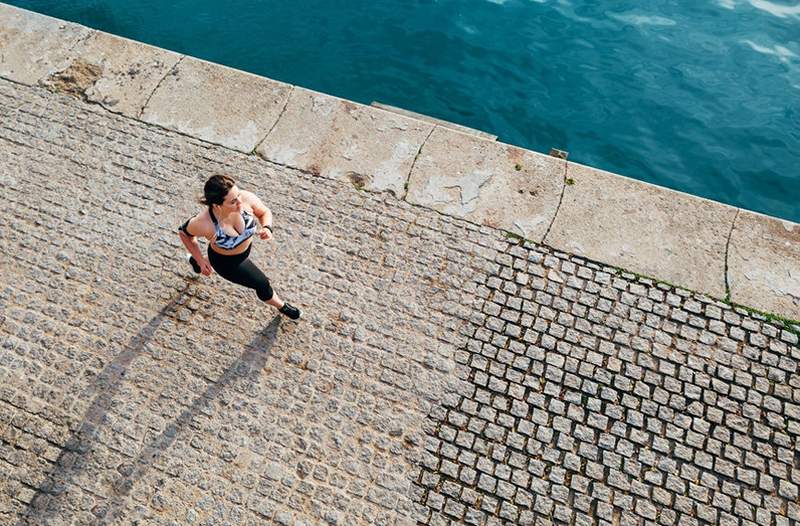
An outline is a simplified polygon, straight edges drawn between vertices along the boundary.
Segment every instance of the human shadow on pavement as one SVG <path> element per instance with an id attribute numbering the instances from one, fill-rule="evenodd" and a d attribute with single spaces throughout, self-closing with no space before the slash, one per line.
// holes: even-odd
<path id="1" fill-rule="evenodd" d="M 101 514 L 99 522 L 104 525 L 124 518 L 125 504 L 128 495 L 133 487 L 170 447 L 184 428 L 226 389 L 238 380 L 247 380 L 259 375 L 264 368 L 276 339 L 282 316 L 278 315 L 246 347 L 244 353 L 224 371 L 217 381 L 210 384 L 204 392 L 196 398 L 190 406 L 183 410 L 177 418 L 165 428 L 163 432 L 144 447 L 136 458 L 132 460 L 119 478 L 114 482 L 113 495 L 106 504 L 106 508 Z"/>
<path id="2" fill-rule="evenodd" d="M 169 303 L 162 307 L 159 311 L 100 372 L 82 395 L 93 400 L 85 412 L 78 428 L 67 440 L 44 481 L 37 489 L 26 511 L 21 519 L 21 524 L 45 524 L 57 511 L 59 501 L 71 483 L 83 470 L 87 461 L 85 456 L 97 439 L 98 431 L 103 425 L 114 398 L 131 363 L 139 356 L 163 323 L 173 312 L 186 296 L 191 284 L 187 283 L 178 292 Z"/>
<path id="3" fill-rule="evenodd" d="M 155 316 L 101 372 L 87 391 L 87 396 L 95 397 L 85 413 L 79 428 L 68 440 L 54 464 L 44 483 L 40 485 L 19 524 L 44 525 L 54 518 L 61 520 L 68 519 L 65 515 L 70 510 L 60 510 L 59 498 L 63 496 L 74 479 L 83 471 L 88 460 L 85 456 L 97 439 L 98 430 L 103 426 L 114 397 L 130 365 L 152 338 L 163 322 L 181 301 L 188 289 L 188 284 Z M 130 462 L 113 485 L 111 497 L 93 509 L 98 522 L 102 524 L 118 520 L 124 509 L 124 503 L 132 487 L 173 443 L 181 430 L 226 388 L 240 378 L 250 378 L 258 374 L 265 365 L 276 337 L 282 319 L 277 315 L 246 348 L 245 352 L 225 370 L 219 379 L 213 383 L 158 436 L 143 448 L 137 457 Z"/>

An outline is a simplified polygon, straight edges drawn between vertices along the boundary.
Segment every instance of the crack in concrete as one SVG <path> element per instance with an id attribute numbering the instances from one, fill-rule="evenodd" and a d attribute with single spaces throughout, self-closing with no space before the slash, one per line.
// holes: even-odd
<path id="1" fill-rule="evenodd" d="M 478 199 L 479 199 L 481 190 L 487 183 L 493 179 L 493 174 L 490 173 L 488 177 L 474 188 L 469 188 L 468 190 L 470 197 L 465 200 L 465 195 L 464 184 L 455 184 L 447 186 L 443 186 L 443 190 L 454 189 L 458 189 L 459 193 L 460 206 L 465 207 Z M 471 182 L 466 178 L 462 178 L 467 180 L 467 182 Z"/>
<path id="2" fill-rule="evenodd" d="M 405 202 L 408 192 L 408 187 L 410 183 L 410 178 L 412 174 L 416 164 L 417 160 L 420 155 L 423 148 L 432 134 L 439 126 L 434 124 L 433 126 L 428 134 L 421 144 L 412 162 L 412 164 L 407 175 L 406 174 L 404 185 L 403 184 L 404 190 L 402 197 L 399 198 Z"/>
<path id="3" fill-rule="evenodd" d="M 136 118 L 136 120 L 143 122 L 142 119 L 143 114 L 151 99 L 155 93 L 160 87 L 163 82 L 178 67 L 186 57 L 186 55 L 181 55 L 179 59 L 164 75 L 159 81 L 153 90 L 148 97 L 144 105 L 143 105 Z"/>
<path id="4" fill-rule="evenodd" d="M 740 212 L 740 209 L 736 208 L 736 213 L 732 221 L 726 242 L 724 262 L 724 275 L 725 297 L 725 301 L 731 301 L 731 295 L 729 275 L 729 256 L 730 244 L 734 228 Z"/>
<path id="5" fill-rule="evenodd" d="M 257 143 L 250 153 L 250 154 L 254 154 L 264 159 L 269 160 L 262 156 L 257 153 L 258 148 L 262 145 L 277 126 L 284 114 L 287 108 L 292 95 L 295 89 L 295 85 L 290 85 L 290 89 L 285 101 L 282 109 L 279 115 L 269 130 L 261 140 L 257 142 Z"/>
<path id="6" fill-rule="evenodd" d="M 567 183 L 568 165 L 568 161 L 564 159 L 564 173 L 562 179 L 562 188 L 556 210 L 550 223 L 544 235 L 539 242 L 543 244 L 547 245 L 546 239 L 550 232 L 555 222 L 561 207 Z"/>

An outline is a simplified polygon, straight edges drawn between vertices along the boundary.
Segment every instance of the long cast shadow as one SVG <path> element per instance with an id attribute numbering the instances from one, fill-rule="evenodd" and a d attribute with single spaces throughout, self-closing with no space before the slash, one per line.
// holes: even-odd
<path id="1" fill-rule="evenodd" d="M 73 479 L 82 471 L 85 463 L 83 456 L 97 439 L 97 431 L 105 419 L 114 397 L 128 368 L 135 358 L 141 354 L 143 348 L 153 337 L 160 326 L 182 299 L 191 285 L 187 283 L 170 302 L 163 307 L 128 343 L 100 373 L 89 387 L 88 395 L 95 397 L 84 414 L 79 427 L 67 440 L 45 481 L 39 486 L 21 520 L 21 524 L 44 524 L 54 513 L 59 498 Z"/>
<path id="2" fill-rule="evenodd" d="M 157 437 L 149 444 L 145 446 L 139 454 L 132 462 L 129 470 L 114 483 L 114 496 L 110 499 L 100 524 L 108 524 L 122 518 L 125 510 L 125 502 L 131 489 L 171 446 L 181 431 L 225 389 L 239 379 L 249 379 L 259 374 L 263 369 L 270 355 L 270 351 L 275 342 L 281 321 L 279 314 L 257 336 L 246 348 L 240 357 L 226 369 L 217 381 L 208 386 L 205 392 L 194 400 L 191 406 L 187 408 Z"/>
<path id="3" fill-rule="evenodd" d="M 84 457 L 96 440 L 98 430 L 103 424 L 124 376 L 133 360 L 140 355 L 144 347 L 153 337 L 163 322 L 177 306 L 191 285 L 187 283 L 169 303 L 163 307 L 129 342 L 99 374 L 85 392 L 85 397 L 94 397 L 84 415 L 78 428 L 67 440 L 45 481 L 39 486 L 21 520 L 21 524 L 44 525 L 57 511 L 59 500 L 75 477 L 83 471 L 86 461 Z"/>

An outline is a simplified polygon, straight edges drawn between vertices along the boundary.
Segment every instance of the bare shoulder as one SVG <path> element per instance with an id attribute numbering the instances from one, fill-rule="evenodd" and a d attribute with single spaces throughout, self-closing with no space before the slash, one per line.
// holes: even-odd
<path id="1" fill-rule="evenodd" d="M 215 232 L 214 226 L 209 213 L 208 209 L 204 209 L 189 220 L 187 228 L 192 235 L 200 237 L 204 237 L 209 239 L 213 237 Z"/>
<path id="2" fill-rule="evenodd" d="M 263 204 L 257 195 L 250 191 L 242 190 L 240 194 L 243 201 L 248 204 Z"/>
<path id="3" fill-rule="evenodd" d="M 243 190 L 240 193 L 242 199 L 244 203 L 248 205 L 256 214 L 260 214 L 266 207 L 266 206 L 257 195 L 252 192 Z"/>

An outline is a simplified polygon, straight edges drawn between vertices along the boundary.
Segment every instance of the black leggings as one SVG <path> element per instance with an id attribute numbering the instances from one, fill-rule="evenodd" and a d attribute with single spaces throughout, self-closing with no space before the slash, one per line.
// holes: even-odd
<path id="1" fill-rule="evenodd" d="M 225 279 L 232 282 L 255 290 L 259 299 L 263 301 L 268 301 L 273 297 L 274 293 L 268 278 L 265 275 L 254 263 L 248 260 L 252 244 L 243 253 L 234 255 L 223 255 L 216 252 L 208 246 L 208 258 L 211 265 L 217 273 Z"/>

